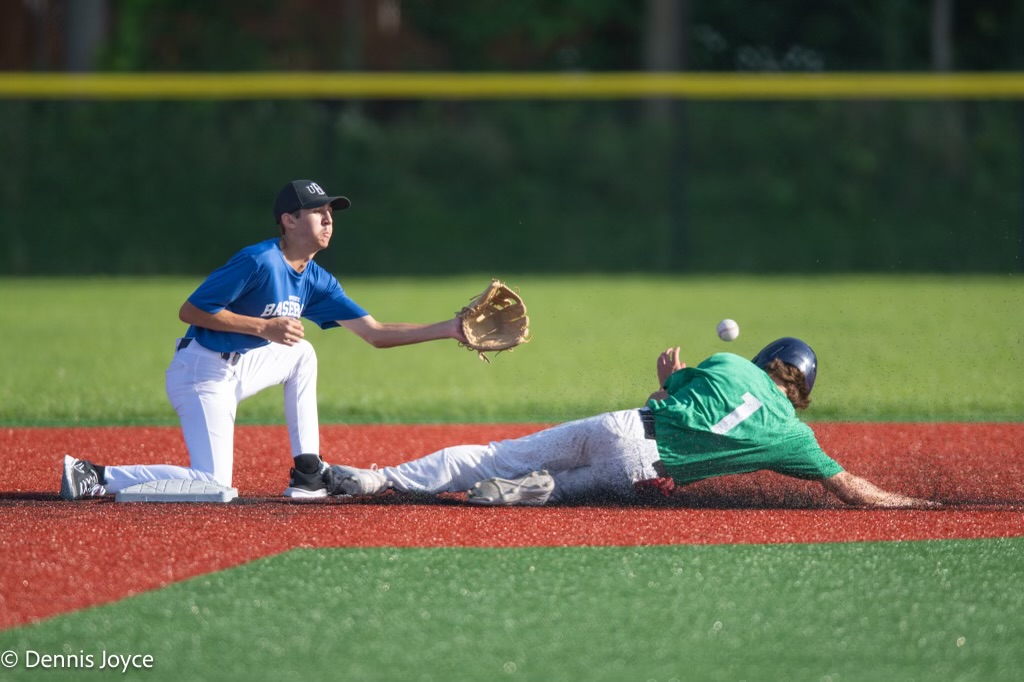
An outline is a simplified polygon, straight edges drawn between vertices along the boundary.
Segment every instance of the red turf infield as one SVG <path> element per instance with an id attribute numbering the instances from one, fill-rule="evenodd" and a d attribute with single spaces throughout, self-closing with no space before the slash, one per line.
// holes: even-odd
<path id="1" fill-rule="evenodd" d="M 766 473 L 701 482 L 666 507 L 568 506 L 533 509 L 471 508 L 454 495 L 432 504 L 413 503 L 391 496 L 365 504 L 339 499 L 294 504 L 278 497 L 288 478 L 287 438 L 283 427 L 239 427 L 236 442 L 235 484 L 244 500 L 236 505 L 115 504 L 109 499 L 63 504 L 57 498 L 63 452 L 105 463 L 187 463 L 178 428 L 7 429 L 0 432 L 6 458 L 0 494 L 0 541 L 4 549 L 0 570 L 0 629 L 122 597 L 297 547 L 607 545 L 818 542 L 1008 537 L 1024 535 L 1024 424 L 818 424 L 814 427 L 825 448 L 850 470 L 891 489 L 952 503 L 953 508 L 929 511 L 877 511 L 845 509 L 819 491 L 819 486 Z M 322 447 L 328 461 L 361 465 L 394 463 L 452 444 L 517 436 L 538 429 L 537 425 L 449 425 L 441 426 L 324 426 Z"/>

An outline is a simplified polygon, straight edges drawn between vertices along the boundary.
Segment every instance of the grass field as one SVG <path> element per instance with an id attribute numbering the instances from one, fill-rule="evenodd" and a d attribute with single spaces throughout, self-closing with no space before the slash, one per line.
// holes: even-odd
<path id="1" fill-rule="evenodd" d="M 1009 540 L 817 545 L 474 549 L 384 549 L 298 550 L 85 611 L 0 634 L 0 649 L 21 652 L 91 654 L 98 669 L 102 652 L 153 655 L 153 669 L 129 672 L 153 680 L 628 680 L 837 680 L 845 682 L 892 680 L 1019 681 L 1024 601 L 1015 570 L 1024 547 L 1020 539 Z M 51 679 L 38 667 L 11 671 L 9 680 Z M 119 672 L 82 668 L 71 679 L 110 678 Z"/>
<path id="2" fill-rule="evenodd" d="M 373 549 L 347 547 L 291 551 L 108 604 L 0 632 L 0 650 L 24 657 L 13 669 L 0 669 L 0 680 L 85 679 L 122 676 L 114 671 L 25 668 L 26 653 L 99 656 L 101 652 L 153 655 L 153 669 L 127 673 L 148 679 L 245 680 L 335 679 L 358 680 L 807 680 L 841 682 L 892 680 L 1008 682 L 1024 676 L 1020 538 L 993 540 L 787 545 Z M 749 357 L 773 337 L 797 334 L 819 352 L 819 378 L 808 420 L 1021 421 L 1024 407 L 1019 361 L 1024 345 L 1024 287 L 1018 277 L 839 277 L 787 278 L 549 277 L 509 276 L 527 298 L 535 341 L 486 365 L 451 342 L 377 351 L 346 332 L 306 329 L 319 355 L 321 419 L 325 422 L 552 422 L 640 404 L 654 387 L 654 360 L 658 352 L 677 343 L 690 363 L 725 349 Z M 199 278 L 172 279 L 0 279 L 0 318 L 9 362 L 0 376 L 0 426 L 177 423 L 164 395 L 163 372 L 182 327 L 175 314 Z M 487 282 L 485 276 L 430 280 L 352 279 L 343 282 L 351 295 L 382 320 L 432 322 L 449 316 Z M 281 423 L 280 391 L 266 391 L 239 408 L 242 423 Z M 81 537 L 76 550 L 102 558 L 105 529 L 98 514 L 94 537 Z M 713 326 L 724 316 L 738 320 L 743 334 L 731 345 L 717 340 Z M 48 586 L 7 581 L 18 589 L 0 596 L 0 603 Z M 216 531 L 225 544 L 239 541 L 231 527 Z M 316 525 L 295 526 L 296 535 L 317 534 Z M 60 503 L 37 501 L 40 515 Z M 0 559 L 0 573 L 10 579 L 10 564 Z"/>
<path id="3" fill-rule="evenodd" d="M 531 315 L 534 341 L 512 354 L 499 355 L 489 367 L 450 341 L 379 351 L 342 329 L 324 332 L 306 325 L 320 361 L 319 397 L 323 422 L 362 423 L 558 421 L 640 404 L 654 388 L 654 358 L 664 347 L 682 345 L 684 358 L 691 364 L 724 349 L 750 357 L 767 341 L 786 334 L 804 337 L 819 353 L 820 374 L 808 420 L 1019 420 L 1024 413 L 1024 386 L 1017 368 L 1024 346 L 1024 284 L 1018 277 L 848 277 L 780 278 L 552 277 L 525 275 L 507 278 L 524 293 Z M 176 311 L 200 278 L 169 279 L 0 279 L 0 327 L 6 330 L 9 363 L 0 379 L 0 425 L 173 424 L 177 421 L 164 396 L 163 376 L 175 338 L 185 332 Z M 489 280 L 484 275 L 446 279 L 344 279 L 348 293 L 381 320 L 431 322 L 449 317 Z M 281 422 L 280 391 L 266 391 L 240 406 L 240 423 Z M 715 336 L 714 325 L 724 316 L 738 320 L 743 333 L 728 345 Z"/>

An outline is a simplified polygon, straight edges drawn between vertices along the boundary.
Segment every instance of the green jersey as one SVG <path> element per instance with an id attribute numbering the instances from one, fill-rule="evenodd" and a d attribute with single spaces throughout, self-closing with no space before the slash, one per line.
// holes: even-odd
<path id="1" fill-rule="evenodd" d="M 657 447 L 663 464 L 676 483 L 684 484 L 712 477 L 767 469 L 790 476 L 807 479 L 826 479 L 844 470 L 822 450 L 810 428 L 797 418 L 794 407 L 768 374 L 748 360 L 732 353 L 719 353 L 710 357 L 695 368 L 685 368 L 672 374 L 666 382 L 667 398 L 647 402 L 654 416 Z"/>

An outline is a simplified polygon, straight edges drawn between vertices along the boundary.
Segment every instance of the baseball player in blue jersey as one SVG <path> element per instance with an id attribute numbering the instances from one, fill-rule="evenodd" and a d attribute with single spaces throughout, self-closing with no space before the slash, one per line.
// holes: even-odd
<path id="1" fill-rule="evenodd" d="M 294 464 L 285 496 L 300 498 L 324 497 L 327 493 L 321 475 L 327 466 L 321 461 L 316 389 L 317 359 L 313 347 L 304 337 L 303 317 L 324 328 L 345 327 L 378 349 L 442 339 L 465 340 L 458 317 L 429 325 L 379 322 L 348 296 L 335 278 L 312 259 L 329 245 L 334 229 L 334 211 L 350 207 L 349 198 L 329 195 L 312 180 L 295 180 L 282 187 L 272 209 L 281 235 L 242 249 L 205 279 L 180 308 L 179 319 L 190 325 L 184 337 L 177 340 L 175 354 L 166 373 L 166 394 L 179 416 L 191 466 L 154 465 L 101 466 L 65 455 L 61 497 L 71 499 L 112 493 L 142 482 L 167 479 L 190 479 L 232 485 L 234 423 L 238 402 L 270 386 L 283 384 L 285 413 Z"/>

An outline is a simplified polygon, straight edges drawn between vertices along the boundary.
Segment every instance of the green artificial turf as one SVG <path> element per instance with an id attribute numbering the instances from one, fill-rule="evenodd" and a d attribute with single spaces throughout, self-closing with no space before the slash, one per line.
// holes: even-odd
<path id="1" fill-rule="evenodd" d="M 363 423 L 560 421 L 641 404 L 656 386 L 654 363 L 659 351 L 681 344 L 684 360 L 693 365 L 714 352 L 731 351 L 750 358 L 767 342 L 784 334 L 804 337 L 819 353 L 819 376 L 808 420 L 1020 420 L 1024 414 L 1024 385 L 1017 370 L 1024 343 L 1024 280 L 1010 276 L 776 277 L 510 276 L 528 302 L 535 340 L 513 353 L 498 355 L 489 366 L 449 341 L 378 351 L 343 329 L 323 332 L 307 322 L 307 335 L 318 351 L 320 415 L 323 422 Z M 170 279 L 0 279 L 0 328 L 4 328 L 7 364 L 0 376 L 0 425 L 177 424 L 164 393 L 163 375 L 183 326 L 177 319 L 177 309 L 201 280 L 197 277 Z M 432 322 L 448 318 L 488 282 L 488 275 L 442 279 L 342 279 L 348 293 L 382 321 Z M 239 423 L 282 423 L 281 389 L 270 389 L 241 404 Z M 733 343 L 720 342 L 713 329 L 726 316 L 739 321 L 742 335 Z"/>
<path id="2" fill-rule="evenodd" d="M 0 633 L 0 649 L 18 653 L 23 663 L 0 674 L 8 680 L 67 679 L 68 671 L 24 668 L 27 653 L 92 655 L 98 668 L 102 651 L 153 656 L 153 669 L 128 674 L 147 680 L 663 680 L 1016 681 L 1024 675 L 1020 644 L 1024 639 L 1024 598 L 1018 574 L 1024 540 L 746 546 L 679 546 L 491 549 L 361 549 L 297 550 L 120 601 Z M 107 679 L 121 674 L 80 668 L 71 679 Z"/>

